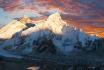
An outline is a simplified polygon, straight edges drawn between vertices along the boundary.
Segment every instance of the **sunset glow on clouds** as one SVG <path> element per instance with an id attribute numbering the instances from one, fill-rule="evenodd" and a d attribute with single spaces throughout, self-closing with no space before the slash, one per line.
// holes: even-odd
<path id="1" fill-rule="evenodd" d="M 67 16 L 92 16 L 103 17 L 104 13 L 103 14 L 104 7 L 103 2 L 104 4 L 104 0 L 99 0 L 101 1 L 97 0 L 0 0 L 0 24 L 2 24 L 6 23 L 10 21 L 14 18 L 18 18 L 24 16 L 22 15 L 26 15 L 30 17 L 39 17 L 46 16 L 55 12 L 58 11 L 62 14 L 67 14 Z M 6 20 L 6 21 L 3 20 L 7 19 Z"/>

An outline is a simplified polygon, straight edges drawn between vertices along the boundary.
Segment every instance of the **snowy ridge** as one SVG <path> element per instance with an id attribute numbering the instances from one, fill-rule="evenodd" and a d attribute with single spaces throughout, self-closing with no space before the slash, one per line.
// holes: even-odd
<path id="1" fill-rule="evenodd" d="M 13 21 L 2 28 L 0 30 L 0 38 L 7 39 L 11 38 L 15 33 L 20 31 L 25 28 L 26 28 L 25 24 L 22 23 L 16 20 L 13 20 Z"/>

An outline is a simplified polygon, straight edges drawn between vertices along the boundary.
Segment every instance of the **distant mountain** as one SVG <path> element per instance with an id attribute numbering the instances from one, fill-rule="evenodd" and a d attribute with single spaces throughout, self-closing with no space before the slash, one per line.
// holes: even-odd
<path id="1" fill-rule="evenodd" d="M 1 45 L 2 48 L 7 51 L 12 52 L 12 51 L 19 54 L 24 54 L 26 55 L 36 53 L 43 53 L 47 54 L 52 53 L 52 54 L 61 53 L 67 54 L 72 51 L 76 49 L 74 48 L 82 48 L 80 49 L 86 48 L 86 44 L 88 41 L 89 45 L 88 45 L 91 49 L 92 47 L 90 46 L 93 46 L 93 42 L 98 39 L 95 35 L 92 36 L 84 32 L 80 29 L 70 24 L 68 24 L 64 21 L 62 19 L 59 13 L 57 12 L 49 16 L 47 20 L 43 20 L 35 23 L 29 23 L 26 21 L 23 20 L 28 19 L 29 19 L 30 22 L 30 19 L 26 17 L 21 19 L 20 21 L 16 21 L 7 25 L 1 29 L 0 37 L 3 39 L 8 38 L 10 39 L 4 41 Z M 90 40 L 90 44 L 89 42 Z M 22 21 L 24 22 L 21 22 Z"/>

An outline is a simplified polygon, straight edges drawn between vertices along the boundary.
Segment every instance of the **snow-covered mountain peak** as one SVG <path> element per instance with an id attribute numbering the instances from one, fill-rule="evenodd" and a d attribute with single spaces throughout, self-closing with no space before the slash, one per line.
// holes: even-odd
<path id="1" fill-rule="evenodd" d="M 47 21 L 57 21 L 61 20 L 61 17 L 59 13 L 57 11 L 56 13 L 52 14 L 48 17 Z"/>
<path id="2" fill-rule="evenodd" d="M 47 22 L 58 22 L 56 23 L 52 23 L 54 24 L 58 24 L 59 23 L 60 24 L 65 23 L 62 19 L 60 13 L 57 12 L 53 14 L 48 17 Z"/>
<path id="3" fill-rule="evenodd" d="M 61 34 L 63 32 L 61 32 L 64 25 L 66 25 L 66 22 L 63 21 L 59 13 L 57 12 L 49 16 L 46 22 L 47 26 L 48 24 L 49 29 L 53 31 L 53 32 L 57 34 Z"/>
<path id="4" fill-rule="evenodd" d="M 38 30 L 43 30 L 47 29 L 52 31 L 53 33 L 58 34 L 62 34 L 62 28 L 65 27 L 63 26 L 67 24 L 61 19 L 61 18 L 60 14 L 57 12 L 53 14 L 48 17 L 46 21 L 42 22 L 44 21 L 37 23 L 36 22 L 36 26 L 29 28 L 28 29 L 23 31 L 22 34 L 22 36 L 25 36 L 31 34 L 33 32 L 40 31 Z"/>
<path id="5" fill-rule="evenodd" d="M 30 18 L 28 16 L 24 15 L 20 20 L 20 22 L 25 23 L 31 22 Z"/>

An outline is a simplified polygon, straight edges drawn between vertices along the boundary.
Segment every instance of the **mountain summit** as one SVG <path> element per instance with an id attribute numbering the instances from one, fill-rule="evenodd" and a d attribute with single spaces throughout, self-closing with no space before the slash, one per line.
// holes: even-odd
<path id="1" fill-rule="evenodd" d="M 22 23 L 26 23 L 31 22 L 31 20 L 28 16 L 24 15 L 24 17 L 22 17 L 19 21 Z"/>
<path id="2" fill-rule="evenodd" d="M 59 34 L 63 32 L 61 31 L 66 22 L 63 21 L 59 13 L 57 11 L 56 13 L 49 16 L 46 22 L 49 26 L 49 27 L 53 32 Z"/>

